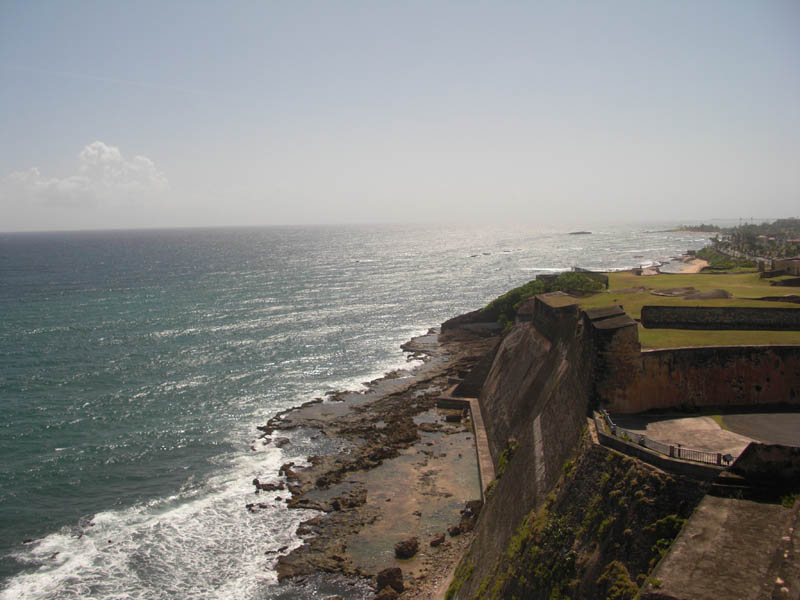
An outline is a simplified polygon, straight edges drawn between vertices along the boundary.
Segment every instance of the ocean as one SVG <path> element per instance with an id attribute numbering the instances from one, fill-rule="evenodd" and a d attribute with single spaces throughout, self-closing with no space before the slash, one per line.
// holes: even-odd
<path id="1" fill-rule="evenodd" d="M 300 545 L 293 531 L 314 512 L 288 509 L 280 503 L 252 515 L 244 506 L 253 499 L 252 478 L 272 476 L 282 463 L 336 448 L 295 431 L 288 447 L 252 446 L 260 425 L 279 412 L 334 390 L 356 389 L 385 372 L 408 364 L 399 344 L 453 316 L 483 306 L 494 297 L 541 274 L 572 268 L 617 269 L 660 263 L 705 244 L 704 234 L 667 232 L 664 224 L 598 229 L 588 236 L 515 227 L 367 226 L 289 227 L 0 234 L 0 595 L 1 599 L 100 598 L 273 598 L 275 551 Z"/>

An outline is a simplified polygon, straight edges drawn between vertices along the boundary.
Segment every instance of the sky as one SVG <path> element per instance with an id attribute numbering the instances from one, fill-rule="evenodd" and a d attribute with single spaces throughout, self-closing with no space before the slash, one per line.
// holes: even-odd
<path id="1" fill-rule="evenodd" d="M 553 228 L 619 221 L 674 220 L 678 223 L 724 218 L 765 219 L 800 215 L 800 2 L 793 0 L 439 2 L 435 1 L 156 1 L 0 0 L 0 231 L 348 223 L 510 223 Z"/>

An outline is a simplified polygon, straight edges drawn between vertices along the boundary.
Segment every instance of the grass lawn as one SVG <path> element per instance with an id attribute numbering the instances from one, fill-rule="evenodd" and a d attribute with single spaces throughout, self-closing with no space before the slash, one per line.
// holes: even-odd
<path id="1" fill-rule="evenodd" d="M 640 319 L 642 305 L 655 305 L 791 308 L 800 310 L 800 304 L 753 300 L 760 297 L 800 294 L 800 288 L 770 286 L 768 279 L 759 279 L 758 273 L 692 274 L 663 274 L 651 276 L 636 276 L 629 272 L 609 273 L 609 290 L 582 298 L 579 303 L 584 308 L 593 308 L 611 305 L 620 305 L 634 319 Z M 774 344 L 800 344 L 800 331 L 711 331 L 639 328 L 639 339 L 644 348 L 659 348 L 692 346 Z M 649 291 L 658 289 L 683 288 L 692 287 L 700 291 L 723 289 L 731 293 L 733 298 L 704 300 L 686 300 L 681 297 L 669 297 L 652 295 Z"/>

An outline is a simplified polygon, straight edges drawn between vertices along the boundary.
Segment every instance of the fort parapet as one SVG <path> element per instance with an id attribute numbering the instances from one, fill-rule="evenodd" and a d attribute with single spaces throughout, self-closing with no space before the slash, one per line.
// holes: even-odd
<path id="1" fill-rule="evenodd" d="M 641 314 L 642 325 L 647 328 L 702 330 L 761 330 L 796 331 L 800 330 L 800 310 L 792 308 L 719 307 L 681 306 L 662 306 L 652 305 L 642 307 Z"/>
<path id="2" fill-rule="evenodd" d="M 592 391 L 593 404 L 616 413 L 636 413 L 653 409 L 746 406 L 770 404 L 800 404 L 800 346 L 724 346 L 681 348 L 642 351 L 638 336 L 638 324 L 618 306 L 580 310 L 577 301 L 564 294 L 545 294 L 536 297 L 532 325 L 553 344 L 579 335 L 592 356 Z M 642 308 L 643 322 L 648 312 L 658 315 L 648 323 L 676 327 L 692 319 L 697 329 L 727 329 L 738 323 L 742 329 L 791 329 L 795 323 L 800 328 L 800 309 L 751 309 L 647 306 Z"/>

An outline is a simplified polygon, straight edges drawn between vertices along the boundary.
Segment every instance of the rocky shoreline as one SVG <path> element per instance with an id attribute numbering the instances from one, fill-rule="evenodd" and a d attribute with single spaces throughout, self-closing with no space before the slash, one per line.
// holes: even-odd
<path id="1" fill-rule="evenodd" d="M 321 513 L 302 523 L 297 532 L 304 544 L 276 560 L 280 586 L 301 584 L 308 578 L 334 578 L 354 586 L 369 585 L 378 598 L 428 598 L 442 595 L 450 572 L 466 548 L 480 505 L 480 486 L 469 414 L 435 407 L 438 396 L 457 383 L 497 344 L 498 336 L 489 329 L 458 327 L 460 323 L 441 334 L 434 330 L 401 346 L 413 358 L 423 362 L 411 371 L 396 371 L 370 383 L 365 392 L 339 392 L 281 413 L 259 428 L 262 443 L 283 444 L 282 432 L 304 429 L 337 442 L 340 452 L 308 457 L 307 465 L 284 464 L 272 479 L 253 481 L 255 494 L 287 491 L 289 497 L 275 496 L 292 508 L 314 509 Z M 258 494 L 246 509 L 256 512 L 260 507 Z"/>

